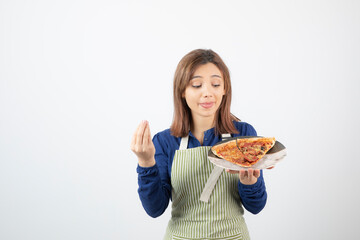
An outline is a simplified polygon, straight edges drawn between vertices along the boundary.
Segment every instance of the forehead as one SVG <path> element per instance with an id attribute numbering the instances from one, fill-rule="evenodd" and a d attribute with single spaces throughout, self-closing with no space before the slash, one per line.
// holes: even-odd
<path id="1" fill-rule="evenodd" d="M 216 76 L 220 76 L 222 79 L 222 73 L 218 67 L 215 64 L 211 63 L 205 63 L 207 64 L 202 64 L 198 66 L 195 70 L 193 75 L 192 78 L 195 77 L 199 77 Z"/>

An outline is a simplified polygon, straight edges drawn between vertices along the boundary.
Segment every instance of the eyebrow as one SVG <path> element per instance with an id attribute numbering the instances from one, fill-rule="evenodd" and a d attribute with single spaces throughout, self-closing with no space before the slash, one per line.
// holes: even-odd
<path id="1" fill-rule="evenodd" d="M 192 77 L 191 80 L 197 78 L 202 78 L 202 76 L 200 76 L 196 75 Z M 213 77 L 220 78 L 221 80 L 222 77 L 216 74 L 210 76 Z"/>

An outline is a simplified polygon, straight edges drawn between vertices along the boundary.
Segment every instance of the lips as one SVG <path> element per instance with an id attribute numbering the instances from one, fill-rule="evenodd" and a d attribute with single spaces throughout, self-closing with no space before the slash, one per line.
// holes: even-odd
<path id="1" fill-rule="evenodd" d="M 204 103 L 200 103 L 200 106 L 207 109 L 208 108 L 210 108 L 216 103 L 212 102 L 206 102 Z"/>

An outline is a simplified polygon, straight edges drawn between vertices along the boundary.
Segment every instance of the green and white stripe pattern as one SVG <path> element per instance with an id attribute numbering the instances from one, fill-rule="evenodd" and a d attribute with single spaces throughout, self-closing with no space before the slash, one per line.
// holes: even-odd
<path id="1" fill-rule="evenodd" d="M 230 174 L 223 171 L 215 186 L 208 203 L 203 202 L 199 199 L 208 178 L 214 166 L 206 157 L 210 148 L 209 146 L 189 149 L 177 150 L 174 157 L 171 174 L 172 194 L 172 216 L 167 228 L 166 234 L 164 239 L 182 239 L 250 239 L 246 225 L 243 218 L 244 211 L 239 197 L 237 185 L 239 180 L 237 174 Z"/>

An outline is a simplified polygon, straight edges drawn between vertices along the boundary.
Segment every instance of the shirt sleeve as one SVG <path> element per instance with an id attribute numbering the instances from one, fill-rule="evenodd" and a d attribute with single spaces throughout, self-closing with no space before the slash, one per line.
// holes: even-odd
<path id="1" fill-rule="evenodd" d="M 254 214 L 257 214 L 265 207 L 267 199 L 267 194 L 263 177 L 263 173 L 261 169 L 260 173 L 260 177 L 258 178 L 256 183 L 252 185 L 246 185 L 242 184 L 239 180 L 238 188 L 239 190 L 239 194 L 242 201 L 242 203 L 245 208 L 245 209 Z"/>
<path id="2" fill-rule="evenodd" d="M 246 210 L 254 214 L 257 214 L 265 207 L 267 199 L 267 194 L 264 180 L 263 175 L 262 169 L 260 172 L 260 176 L 255 184 L 251 185 L 244 185 L 239 181 L 238 185 L 238 189 L 239 193 L 242 203 Z M 245 123 L 240 128 L 238 127 L 241 136 L 257 136 L 257 131 L 249 124 Z"/>
<path id="3" fill-rule="evenodd" d="M 155 157 L 156 164 L 152 167 L 147 168 L 141 167 L 138 165 L 137 169 L 138 177 L 138 193 L 143 206 L 148 215 L 155 218 L 163 214 L 167 207 L 171 196 L 171 190 L 170 177 L 168 171 L 168 157 L 166 151 L 166 142 L 162 141 L 161 137 L 158 134 L 154 136 L 153 141 L 156 150 Z"/>

